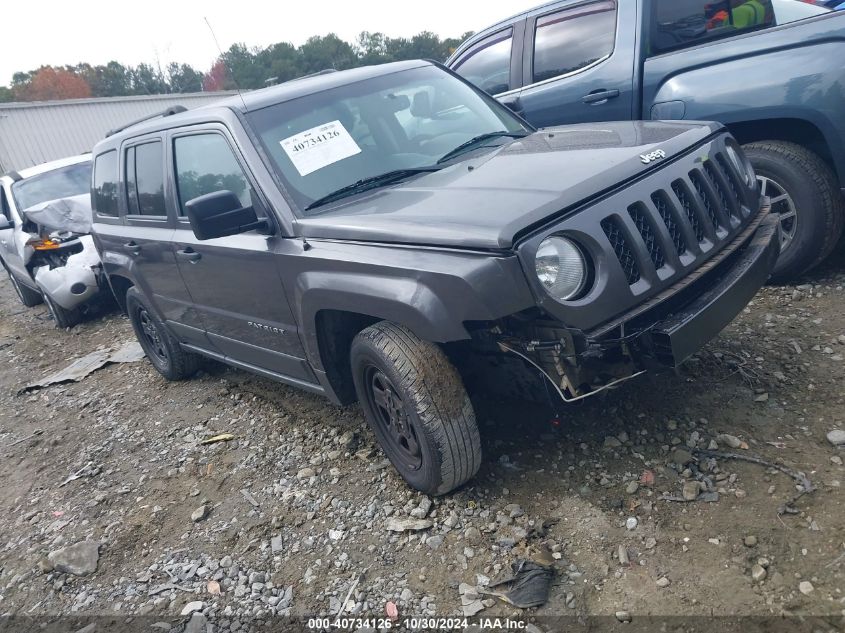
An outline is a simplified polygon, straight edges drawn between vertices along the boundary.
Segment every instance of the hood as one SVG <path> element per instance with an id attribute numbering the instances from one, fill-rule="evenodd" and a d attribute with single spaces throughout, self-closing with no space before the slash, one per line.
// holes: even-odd
<path id="1" fill-rule="evenodd" d="M 404 183 L 376 190 L 328 208 L 318 215 L 297 220 L 298 234 L 303 237 L 410 244 L 489 250 L 509 250 L 519 234 L 596 196 L 651 171 L 702 142 L 720 129 L 720 125 L 682 122 L 619 122 L 548 128 L 504 145 L 496 150 L 468 153 L 465 159 L 438 172 L 422 175 Z M 664 151 L 667 157 L 645 164 L 643 156 L 659 150 Z"/>

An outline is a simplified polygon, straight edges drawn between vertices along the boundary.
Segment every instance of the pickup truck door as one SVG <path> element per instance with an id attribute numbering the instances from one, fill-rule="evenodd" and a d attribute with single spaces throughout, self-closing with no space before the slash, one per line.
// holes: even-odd
<path id="1" fill-rule="evenodd" d="M 236 193 L 245 207 L 258 199 L 255 188 L 231 139 L 221 125 L 174 132 L 169 144 L 172 149 L 172 170 L 176 193 L 174 200 L 178 217 L 173 243 L 178 266 L 193 301 L 193 310 L 212 347 L 211 351 L 236 365 L 268 372 L 304 386 L 318 382 L 304 358 L 305 354 L 277 267 L 278 249 L 283 248 L 285 239 L 278 236 L 269 236 L 253 231 L 227 237 L 201 241 L 196 238 L 184 213 L 184 203 L 195 197 L 223 189 Z"/>
<path id="2" fill-rule="evenodd" d="M 528 18 L 526 23 L 522 74 L 523 87 L 519 95 L 519 104 L 525 118 L 537 127 L 596 121 L 629 120 L 633 117 L 637 10 L 637 1 L 598 0 L 587 3 L 574 1 L 563 7 Z"/>

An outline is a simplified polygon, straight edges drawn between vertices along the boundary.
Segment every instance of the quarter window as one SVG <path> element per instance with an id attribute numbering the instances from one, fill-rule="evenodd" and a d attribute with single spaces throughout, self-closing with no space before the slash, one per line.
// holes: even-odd
<path id="1" fill-rule="evenodd" d="M 104 153 L 96 157 L 94 167 L 92 200 L 94 211 L 100 215 L 115 217 L 119 216 L 117 191 L 118 167 L 117 152 L 113 150 Z"/>
<path id="2" fill-rule="evenodd" d="M 251 188 L 245 175 L 225 138 L 217 133 L 210 133 L 178 137 L 174 141 L 174 156 L 180 208 L 180 214 L 185 216 L 185 204 L 192 199 L 206 194 L 224 190 L 232 191 L 239 199 L 243 207 L 251 205 Z"/>
<path id="3" fill-rule="evenodd" d="M 543 16 L 537 20 L 535 35 L 533 73 L 533 82 L 538 82 L 575 72 L 607 57 L 613 52 L 616 32 L 617 10 L 615 1 L 606 0 Z"/>
<path id="4" fill-rule="evenodd" d="M 492 95 L 499 94 L 510 90 L 510 66 L 512 46 L 512 30 L 508 29 L 483 40 L 477 44 L 473 48 L 455 67 L 456 72 L 476 86 Z"/>
<path id="5" fill-rule="evenodd" d="M 126 177 L 128 214 L 165 217 L 163 155 L 162 144 L 160 140 L 131 147 L 127 150 L 126 161 Z"/>

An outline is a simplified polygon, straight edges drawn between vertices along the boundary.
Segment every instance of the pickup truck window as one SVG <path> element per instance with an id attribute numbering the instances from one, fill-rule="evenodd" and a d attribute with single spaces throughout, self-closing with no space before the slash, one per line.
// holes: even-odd
<path id="1" fill-rule="evenodd" d="M 126 163 L 126 177 L 128 210 L 129 214 L 161 217 L 166 216 L 164 200 L 163 147 L 160 140 L 131 147 L 127 150 Z"/>
<path id="2" fill-rule="evenodd" d="M 510 90 L 510 67 L 512 47 L 512 29 L 507 29 L 478 42 L 457 64 L 454 69 L 463 77 L 489 94 L 496 95 Z"/>
<path id="3" fill-rule="evenodd" d="M 216 133 L 206 133 L 177 137 L 174 141 L 174 158 L 180 209 L 180 215 L 186 215 L 185 204 L 192 199 L 215 191 L 228 190 L 234 193 L 244 207 L 251 205 L 250 186 L 230 147 L 224 137 Z"/>
<path id="4" fill-rule="evenodd" d="M 768 28 L 776 24 L 775 12 L 771 0 L 656 0 L 653 4 L 653 21 L 651 42 L 652 52 L 656 54 L 680 48 L 695 46 L 708 41 L 734 36 L 747 32 Z"/>
<path id="5" fill-rule="evenodd" d="M 117 217 L 119 213 L 118 207 L 117 188 L 118 170 L 117 151 L 113 150 L 97 156 L 94 163 L 93 190 L 92 203 L 94 211 L 100 215 L 113 217 Z"/>
<path id="6" fill-rule="evenodd" d="M 425 66 L 333 88 L 267 107 L 246 115 L 270 158 L 270 166 L 279 176 L 298 207 L 303 210 L 329 194 L 360 181 L 394 172 L 420 169 L 435 170 L 442 167 L 438 161 L 469 141 L 481 137 L 478 148 L 501 145 L 511 135 L 523 135 L 529 131 L 510 111 L 451 75 L 433 66 Z M 495 133 L 494 139 L 485 136 Z"/>
<path id="7" fill-rule="evenodd" d="M 533 82 L 539 82 L 575 72 L 609 56 L 613 52 L 616 32 L 616 2 L 608 0 L 593 3 L 558 12 L 538 18 L 536 25 L 533 68 Z"/>

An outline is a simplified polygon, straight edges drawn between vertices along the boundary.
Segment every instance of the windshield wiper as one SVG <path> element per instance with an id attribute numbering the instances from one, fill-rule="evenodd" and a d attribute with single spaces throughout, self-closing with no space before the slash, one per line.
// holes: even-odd
<path id="1" fill-rule="evenodd" d="M 438 160 L 439 165 L 467 151 L 476 145 L 484 141 L 502 137 L 517 138 L 522 138 L 528 135 L 526 132 L 513 133 L 502 130 L 500 131 L 492 132 L 479 135 L 463 143 L 450 151 Z"/>
<path id="2" fill-rule="evenodd" d="M 306 207 L 306 211 L 355 194 L 393 183 L 416 174 L 440 171 L 441 167 L 435 166 L 408 168 L 395 170 L 363 179 L 349 185 L 345 186 L 314 201 Z"/>

